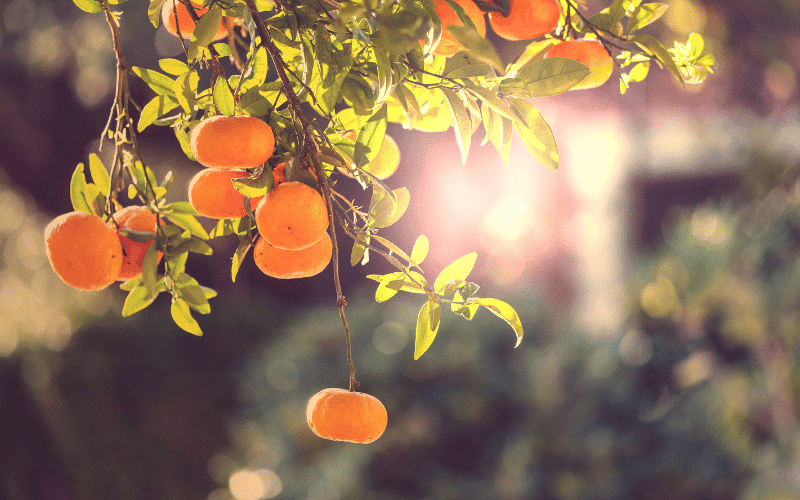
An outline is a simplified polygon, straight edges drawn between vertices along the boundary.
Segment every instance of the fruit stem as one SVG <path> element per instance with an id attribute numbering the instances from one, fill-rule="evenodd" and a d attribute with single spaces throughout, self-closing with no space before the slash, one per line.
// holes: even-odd
<path id="1" fill-rule="evenodd" d="M 311 164 L 321 184 L 328 211 L 330 233 L 333 247 L 333 262 L 334 280 L 337 298 L 337 306 L 344 329 L 347 351 L 347 360 L 350 368 L 349 385 L 349 390 L 353 391 L 359 385 L 355 378 L 356 370 L 352 361 L 350 331 L 346 319 L 344 308 L 346 301 L 342 291 L 339 273 L 338 244 L 335 228 L 331 189 L 319 159 L 319 146 L 314 138 L 309 120 L 303 112 L 300 101 L 287 75 L 285 62 L 281 58 L 279 50 L 271 41 L 263 21 L 253 0 L 244 0 L 254 21 L 261 40 L 261 44 L 269 54 L 282 83 L 283 92 L 287 97 L 292 118 L 300 123 L 302 130 L 302 137 L 298 137 L 298 141 L 301 145 L 301 158 L 310 159 Z"/>

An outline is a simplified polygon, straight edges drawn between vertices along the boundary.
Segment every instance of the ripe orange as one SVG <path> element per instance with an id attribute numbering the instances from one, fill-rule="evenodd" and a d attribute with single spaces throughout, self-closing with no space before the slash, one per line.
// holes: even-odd
<path id="1" fill-rule="evenodd" d="M 614 61 L 600 41 L 580 39 L 561 42 L 553 46 L 546 52 L 544 57 L 560 57 L 573 59 L 587 66 L 591 72 L 584 79 L 570 90 L 595 88 L 606 82 L 613 72 Z"/>
<path id="2" fill-rule="evenodd" d="M 440 43 L 434 51 L 435 54 L 450 57 L 454 55 L 464 47 L 458 42 L 454 35 L 446 29 L 449 26 L 464 26 L 456 13 L 445 0 L 434 0 L 434 6 L 436 14 L 440 17 L 442 28 Z M 485 38 L 486 34 L 486 27 L 484 14 L 472 0 L 453 0 L 463 8 L 465 12 L 475 26 L 480 36 Z"/>
<path id="3" fill-rule="evenodd" d="M 157 222 L 155 214 L 142 206 L 128 206 L 114 213 L 113 218 L 119 228 L 145 232 L 149 232 L 155 235 Z M 123 261 L 118 280 L 127 280 L 140 275 L 142 271 L 142 264 L 145 253 L 155 241 L 143 242 L 136 242 L 120 234 L 119 238 L 123 248 Z M 109 224 L 113 229 L 115 224 L 109 220 Z M 162 255 L 159 251 L 159 261 Z"/>
<path id="4" fill-rule="evenodd" d="M 247 213 L 244 205 L 244 196 L 233 187 L 232 179 L 245 178 L 251 176 L 246 170 L 230 169 L 207 168 L 197 173 L 190 181 L 188 189 L 188 198 L 191 205 L 200 215 L 210 218 L 220 219 L 245 217 Z M 263 196 L 250 199 L 250 208 L 254 211 Z"/>
<path id="5" fill-rule="evenodd" d="M 382 435 L 386 427 L 388 420 L 387 412 L 383 404 L 376 398 L 370 395 L 338 388 L 328 388 L 316 393 L 308 402 L 306 415 L 309 426 L 314 433 L 323 438 L 333 440 L 367 444 L 375 441 Z"/>
<path id="6" fill-rule="evenodd" d="M 270 126 L 265 122 L 257 117 L 242 115 L 232 116 L 216 115 L 203 120 L 195 126 L 191 133 L 190 140 L 191 149 L 195 159 L 206 167 L 225 168 L 254 168 L 264 163 L 273 154 L 275 142 L 274 135 Z"/>
<path id="7" fill-rule="evenodd" d="M 287 279 L 300 278 L 314 276 L 320 273 L 326 268 L 332 257 L 332 240 L 328 234 L 324 233 L 321 239 L 307 248 L 299 250 L 286 250 L 273 247 L 262 238 L 257 241 L 254 248 L 254 259 L 257 266 L 263 273 L 274 278 Z"/>
<path id="8" fill-rule="evenodd" d="M 118 279 L 123 261 L 122 245 L 115 229 L 109 226 L 98 216 L 81 212 L 70 212 L 57 217 L 48 224 L 44 231 L 47 255 L 53 269 L 66 284 L 81 290 L 101 290 Z"/>
<path id="9" fill-rule="evenodd" d="M 186 7 L 179 0 L 175 0 L 175 5 L 177 12 L 177 23 L 175 14 L 173 11 L 173 0 L 166 0 L 162 7 L 162 21 L 166 30 L 174 36 L 178 36 L 178 31 L 177 27 L 180 26 L 181 36 L 185 39 L 190 39 L 195 26 L 195 24 Z M 228 36 L 228 30 L 226 18 L 223 15 L 213 41 L 219 40 Z M 198 17 L 202 17 L 209 9 L 209 7 L 203 7 L 195 1 L 192 2 Z"/>
<path id="10" fill-rule="evenodd" d="M 318 241 L 328 228 L 328 213 L 326 203 L 318 191 L 301 182 L 284 182 L 272 190 L 260 201 L 255 212 L 256 222 L 259 233 L 268 243 L 277 248 L 289 250 L 298 250 L 309 247 Z"/>
<path id="11" fill-rule="evenodd" d="M 173 5 L 173 0 L 166 0 L 162 7 L 162 21 L 166 30 L 174 36 L 178 36 L 178 27 L 179 25 L 182 38 L 187 39 L 191 38 L 195 25 L 185 5 L 178 0 L 174 0 L 175 4 Z M 227 23 L 225 17 L 223 17 L 213 40 L 218 40 L 227 37 L 228 33 Z M 207 7 L 201 7 L 201 5 L 193 1 L 192 3 L 196 9 L 197 17 L 201 17 L 210 9 Z M 173 9 L 174 6 L 177 13 L 177 20 Z"/>
<path id="12" fill-rule="evenodd" d="M 557 27 L 561 13 L 561 8 L 558 0 L 510 0 L 510 7 L 509 16 L 505 17 L 499 12 L 489 12 L 489 19 L 492 29 L 502 38 L 513 41 L 533 39 L 551 32 Z"/>

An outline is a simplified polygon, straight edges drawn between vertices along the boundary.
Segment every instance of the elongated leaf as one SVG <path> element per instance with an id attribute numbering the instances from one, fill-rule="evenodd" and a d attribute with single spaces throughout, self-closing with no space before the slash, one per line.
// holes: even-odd
<path id="1" fill-rule="evenodd" d="M 157 295 L 158 275 L 157 269 L 158 263 L 158 249 L 156 244 L 152 244 L 148 248 L 143 258 L 142 265 L 142 278 L 143 284 L 149 295 Z"/>
<path id="2" fill-rule="evenodd" d="M 666 65 L 670 70 L 682 84 L 685 88 L 685 83 L 681 74 L 675 62 L 663 44 L 655 38 L 649 35 L 640 34 L 630 37 L 631 42 L 632 41 L 649 53 L 655 56 L 657 60 Z"/>
<path id="3" fill-rule="evenodd" d="M 442 75 L 449 78 L 463 78 L 484 77 L 488 75 L 491 70 L 491 66 L 479 60 L 464 50 L 447 59 Z"/>
<path id="4" fill-rule="evenodd" d="M 213 96 L 213 100 L 216 107 L 221 113 L 227 116 L 233 116 L 235 112 L 235 103 L 233 95 L 227 81 L 223 78 L 218 78 L 214 87 Z"/>
<path id="5" fill-rule="evenodd" d="M 236 275 L 237 275 L 241 265 L 247 253 L 253 245 L 250 239 L 245 237 L 246 238 L 241 238 L 238 246 L 234 254 L 232 261 L 231 274 L 232 282 L 235 282 Z"/>
<path id="6" fill-rule="evenodd" d="M 650 24 L 662 17 L 669 7 L 669 5 L 661 3 L 648 3 L 639 5 L 629 17 L 627 25 L 627 31 L 629 34 Z"/>
<path id="7" fill-rule="evenodd" d="M 93 212 L 89 204 L 87 203 L 85 194 L 86 190 L 86 181 L 84 171 L 84 164 L 80 162 L 77 166 L 72 175 L 70 186 L 70 199 L 74 210 L 91 214 Z"/>
<path id="8" fill-rule="evenodd" d="M 517 78 L 525 81 L 525 88 L 531 93 L 530 97 L 539 97 L 556 95 L 565 92 L 584 79 L 590 72 L 586 66 L 572 59 L 555 57 L 550 57 L 534 61 L 526 65 L 518 71 Z"/>
<path id="9" fill-rule="evenodd" d="M 92 153 L 89 157 L 89 164 L 91 176 L 94 183 L 100 191 L 102 193 L 107 195 L 109 193 L 110 185 L 110 181 L 108 173 L 102 162 L 97 154 Z"/>
<path id="10" fill-rule="evenodd" d="M 255 177 L 251 177 L 238 179 L 232 179 L 233 187 L 243 195 L 251 198 L 255 198 L 266 194 L 273 189 L 274 183 L 274 178 L 271 168 L 263 168 Z"/>
<path id="11" fill-rule="evenodd" d="M 146 83 L 156 94 L 169 96 L 174 98 L 174 80 L 163 74 L 153 70 L 134 66 L 130 70 Z"/>
<path id="12" fill-rule="evenodd" d="M 498 72 L 502 72 L 504 68 L 502 61 L 491 42 L 480 36 L 475 29 L 457 25 L 450 25 L 447 28 L 456 39 L 473 57 L 494 67 Z"/>
<path id="13" fill-rule="evenodd" d="M 188 61 L 193 61 L 198 58 L 204 48 L 211 44 L 216 34 L 221 22 L 223 11 L 218 4 L 214 4 L 199 20 L 193 31 L 187 51 Z"/>
<path id="14" fill-rule="evenodd" d="M 521 121 L 518 116 L 494 91 L 487 89 L 469 81 L 465 81 L 464 84 L 467 89 L 476 97 L 502 115 L 516 122 Z"/>
<path id="15" fill-rule="evenodd" d="M 198 336 L 202 336 L 202 331 L 196 320 L 192 317 L 190 308 L 186 301 L 182 299 L 175 299 L 171 306 L 171 315 L 175 323 L 184 330 L 190 333 Z"/>
<path id="16" fill-rule="evenodd" d="M 399 273 L 392 273 L 389 275 L 384 276 L 384 278 L 379 284 L 376 290 L 375 297 L 376 302 L 381 303 L 385 302 L 391 298 L 398 293 L 397 289 L 390 288 L 386 285 L 395 278 L 396 280 L 398 274 L 403 274 L 398 272 Z"/>
<path id="17" fill-rule="evenodd" d="M 101 11 L 102 9 L 99 2 L 96 0 L 73 0 L 73 3 L 79 8 L 84 11 L 88 13 L 96 13 Z"/>
<path id="18" fill-rule="evenodd" d="M 379 242 L 384 246 L 392 253 L 397 255 L 408 262 L 410 263 L 411 257 L 406 254 L 403 250 L 393 243 L 387 239 L 377 235 L 372 235 L 371 238 Z"/>
<path id="19" fill-rule="evenodd" d="M 429 242 L 427 237 L 423 235 L 420 235 L 415 242 L 413 248 L 412 247 L 411 259 L 415 265 L 419 266 L 423 262 L 427 255 L 429 250 Z"/>
<path id="20" fill-rule="evenodd" d="M 484 307 L 494 314 L 507 322 L 514 331 L 517 337 L 516 347 L 521 343 L 523 336 L 523 329 L 520 318 L 512 306 L 500 300 L 491 298 L 477 298 L 472 301 Z"/>
<path id="21" fill-rule="evenodd" d="M 369 254 L 366 245 L 369 244 L 370 238 L 362 233 L 358 233 L 354 242 L 351 253 L 350 262 L 351 266 L 356 266 L 360 261 L 364 266 L 369 260 Z"/>
<path id="22" fill-rule="evenodd" d="M 169 58 L 159 59 L 159 67 L 166 73 L 170 74 L 174 76 L 179 76 L 189 72 L 190 68 L 186 63 L 177 59 Z"/>
<path id="23" fill-rule="evenodd" d="M 554 171 L 559 167 L 559 155 L 554 136 L 550 127 L 539 112 L 533 105 L 526 101 L 516 99 L 511 101 L 512 106 L 523 120 L 514 124 L 520 138 L 534 157 L 544 165 Z"/>
<path id="24" fill-rule="evenodd" d="M 121 314 L 123 317 L 127 317 L 140 311 L 152 304 L 159 294 L 150 294 L 145 286 L 137 286 L 130 291 L 124 302 Z"/>
<path id="25" fill-rule="evenodd" d="M 187 214 L 173 212 L 166 215 L 166 218 L 182 229 L 188 230 L 190 233 L 204 240 L 210 239 L 209 238 L 208 234 L 201 224 L 196 220 L 194 216 Z"/>
<path id="26" fill-rule="evenodd" d="M 475 264 L 477 259 L 477 253 L 473 252 L 459 258 L 442 270 L 434 282 L 434 290 L 438 291 L 443 288 L 451 279 L 457 282 L 465 281 Z"/>
<path id="27" fill-rule="evenodd" d="M 158 29 L 161 18 L 161 11 L 163 4 L 166 0 L 150 0 L 150 2 L 147 13 L 150 21 L 152 25 Z"/>
<path id="28" fill-rule="evenodd" d="M 376 195 L 381 191 L 373 191 L 373 202 L 370 208 L 370 226 L 374 228 L 383 228 L 388 227 L 396 222 L 400 219 L 407 209 L 410 201 L 410 194 L 405 187 L 392 190 L 394 200 L 389 196 L 378 196 L 378 201 L 374 203 Z"/>
<path id="29" fill-rule="evenodd" d="M 209 314 L 211 311 L 210 305 L 202 288 L 197 284 L 188 284 L 190 285 L 183 286 L 179 288 L 181 298 L 186 301 L 190 308 L 202 314 Z"/>
<path id="30" fill-rule="evenodd" d="M 377 76 L 376 84 L 377 86 L 377 90 L 375 94 L 375 101 L 378 105 L 382 104 L 391 93 L 393 89 L 392 84 L 392 66 L 390 61 L 385 52 L 378 48 L 374 48 L 373 53 L 376 62 Z"/>
<path id="31" fill-rule="evenodd" d="M 162 95 L 157 95 L 145 105 L 141 112 L 137 128 L 140 133 L 150 125 L 153 124 L 156 120 L 174 109 L 179 105 L 177 101 L 170 97 Z"/>
<path id="32" fill-rule="evenodd" d="M 456 140 L 462 157 L 462 165 L 466 164 L 467 159 L 471 143 L 472 125 L 467 109 L 458 94 L 451 90 L 444 88 L 442 90 L 446 99 L 445 99 L 453 119 L 453 123 Z"/>
<path id="33" fill-rule="evenodd" d="M 387 125 L 387 108 L 385 103 L 364 125 L 358 133 L 354 153 L 353 159 L 358 167 L 362 167 L 374 159 L 377 154 L 384 139 Z"/>
<path id="34" fill-rule="evenodd" d="M 441 315 L 441 306 L 438 302 L 428 301 L 422 307 L 418 315 L 416 327 L 415 345 L 414 352 L 414 360 L 419 359 L 428 349 L 434 340 L 438 331 Z"/>
<path id="35" fill-rule="evenodd" d="M 182 108 L 185 114 L 190 115 L 192 112 L 196 104 L 196 98 L 195 96 L 199 80 L 198 74 L 194 71 L 188 71 L 177 78 L 174 85 L 174 89 L 176 99 Z"/>

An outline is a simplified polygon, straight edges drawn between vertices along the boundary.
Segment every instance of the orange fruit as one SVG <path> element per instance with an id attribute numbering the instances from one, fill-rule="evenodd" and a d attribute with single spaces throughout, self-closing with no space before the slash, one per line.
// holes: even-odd
<path id="1" fill-rule="evenodd" d="M 489 12 L 489 21 L 492 28 L 499 36 L 505 39 L 515 41 L 536 38 L 551 32 L 557 27 L 561 13 L 561 8 L 558 0 L 510 0 L 509 16 L 505 17 L 499 12 Z"/>
<path id="2" fill-rule="evenodd" d="M 232 169 L 207 168 L 197 173 L 190 181 L 188 189 L 188 198 L 191 205 L 200 215 L 210 218 L 220 219 L 245 217 L 247 213 L 244 205 L 244 196 L 233 187 L 232 179 L 245 178 L 251 176 L 246 170 Z M 254 211 L 263 196 L 250 199 L 250 208 Z"/>
<path id="3" fill-rule="evenodd" d="M 328 213 L 326 204 L 320 193 L 306 184 L 299 182 L 284 182 L 272 190 L 261 200 L 256 209 L 255 214 L 257 227 L 260 234 L 268 243 L 277 248 L 289 250 L 298 250 L 309 247 L 318 241 L 328 228 Z"/>
<path id="4" fill-rule="evenodd" d="M 82 212 L 70 212 L 57 217 L 48 224 L 44 231 L 47 256 L 54 271 L 66 284 L 81 290 L 101 290 L 118 279 L 123 261 L 122 245 L 115 229 L 108 226 L 99 216 Z"/>
<path id="5" fill-rule="evenodd" d="M 370 395 L 338 388 L 328 388 L 316 393 L 308 402 L 306 415 L 309 426 L 316 435 L 323 438 L 333 440 L 367 444 L 375 441 L 382 435 L 386 427 L 388 420 L 387 412 L 383 404 L 376 398 Z"/>
<path id="6" fill-rule="evenodd" d="M 324 233 L 321 239 L 305 249 L 297 250 L 287 250 L 274 247 L 261 238 L 256 242 L 254 249 L 254 259 L 257 266 L 265 275 L 281 279 L 290 279 L 314 276 L 320 273 L 326 268 L 332 257 L 332 240 L 328 234 Z"/>
<path id="7" fill-rule="evenodd" d="M 280 162 L 272 171 L 273 175 L 273 188 L 285 182 L 284 172 L 285 164 Z"/>
<path id="8" fill-rule="evenodd" d="M 113 219 L 120 228 L 156 234 L 157 219 L 154 213 L 142 206 L 128 206 L 114 213 Z M 118 279 L 127 280 L 141 275 L 144 255 L 151 245 L 155 243 L 155 239 L 148 242 L 136 242 L 120 234 L 119 238 L 123 248 L 123 258 L 121 270 Z M 109 220 L 109 224 L 113 229 L 115 224 Z M 159 262 L 161 257 L 161 252 L 159 252 Z"/>
<path id="9" fill-rule="evenodd" d="M 275 143 L 274 135 L 270 126 L 262 120 L 256 117 L 244 115 L 231 116 L 217 115 L 206 118 L 196 125 L 190 134 L 190 146 L 195 159 L 206 167 L 243 169 L 256 167 L 263 164 L 273 154 Z"/>
<path id="10" fill-rule="evenodd" d="M 434 0 L 434 6 L 436 14 L 440 17 L 442 28 L 442 32 L 440 42 L 433 53 L 447 57 L 451 57 L 464 48 L 457 40 L 454 35 L 446 29 L 449 26 L 464 26 L 456 13 L 445 0 Z M 484 14 L 472 0 L 454 0 L 457 4 L 461 6 L 474 25 L 480 36 L 485 38 L 486 34 L 486 27 Z"/>
<path id="11" fill-rule="evenodd" d="M 606 82 L 610 77 L 613 71 L 614 65 L 613 59 L 600 41 L 580 39 L 561 42 L 549 48 L 543 57 L 561 57 L 576 60 L 589 68 L 590 72 L 585 78 L 570 90 L 595 88 Z"/>
<path id="12" fill-rule="evenodd" d="M 174 0 L 174 5 L 172 0 L 166 0 L 163 5 L 161 14 L 163 24 L 166 30 L 174 36 L 178 36 L 178 27 L 180 27 L 181 37 L 189 40 L 196 25 L 189 13 L 186 6 L 178 0 Z M 218 40 L 227 37 L 228 31 L 226 20 L 224 15 L 213 40 Z M 203 7 L 196 2 L 192 2 L 199 18 L 208 11 L 210 7 Z M 175 15 L 175 10 L 177 13 L 177 19 Z"/>

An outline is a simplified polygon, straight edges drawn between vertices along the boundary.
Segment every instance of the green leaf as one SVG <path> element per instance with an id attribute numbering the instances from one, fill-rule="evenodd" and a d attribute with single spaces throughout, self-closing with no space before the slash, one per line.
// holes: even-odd
<path id="1" fill-rule="evenodd" d="M 120 288 L 121 290 L 130 292 L 135 288 L 142 285 L 142 281 L 141 276 L 137 276 L 126 281 L 120 284 Z"/>
<path id="2" fill-rule="evenodd" d="M 211 311 L 210 305 L 202 288 L 197 284 L 188 284 L 190 285 L 180 286 L 179 291 L 180 297 L 186 301 L 190 308 L 202 314 L 209 314 Z"/>
<path id="3" fill-rule="evenodd" d="M 429 242 L 427 237 L 423 235 L 420 235 L 415 242 L 413 248 L 412 247 L 411 259 L 415 265 L 419 266 L 423 262 L 427 255 L 429 250 Z"/>
<path id="4" fill-rule="evenodd" d="M 96 13 L 102 10 L 100 3 L 96 0 L 73 0 L 74 4 L 79 8 L 85 12 L 90 13 Z"/>
<path id="5" fill-rule="evenodd" d="M 356 266 L 360 261 L 363 265 L 368 262 L 369 258 L 368 250 L 366 246 L 371 238 L 363 233 L 358 233 L 356 237 L 351 251 L 350 262 L 351 266 Z"/>
<path id="6" fill-rule="evenodd" d="M 392 273 L 389 275 L 384 276 L 384 280 L 382 280 L 376 290 L 375 299 L 377 303 L 381 303 L 385 302 L 391 298 L 398 293 L 397 289 L 387 287 L 387 283 L 391 281 L 396 278 L 395 274 L 402 274 L 400 273 Z"/>
<path id="7" fill-rule="evenodd" d="M 387 125 L 387 106 L 384 104 L 376 113 L 371 116 L 359 131 L 356 142 L 353 159 L 358 167 L 362 167 L 374 159 L 377 154 L 384 139 Z"/>
<path id="8" fill-rule="evenodd" d="M 166 73 L 170 74 L 174 76 L 179 76 L 184 74 L 190 71 L 190 67 L 184 62 L 177 59 L 169 58 L 159 59 L 159 67 Z"/>
<path id="9" fill-rule="evenodd" d="M 148 247 L 143 258 L 142 267 L 142 278 L 143 284 L 149 295 L 153 295 L 157 294 L 158 276 L 157 270 L 158 262 L 158 245 L 153 244 Z"/>
<path id="10" fill-rule="evenodd" d="M 177 101 L 170 97 L 162 95 L 157 95 L 144 106 L 141 111 L 137 128 L 138 132 L 144 131 L 147 127 L 155 122 L 159 118 L 176 108 L 179 104 Z"/>
<path id="11" fill-rule="evenodd" d="M 154 70 L 147 69 L 133 66 L 130 70 L 141 79 L 157 94 L 175 98 L 174 89 L 174 80 L 165 75 Z"/>
<path id="12" fill-rule="evenodd" d="M 381 237 L 377 235 L 372 235 L 372 238 L 379 242 L 390 251 L 390 255 L 392 252 L 408 262 L 412 259 L 399 247 L 386 238 Z"/>
<path id="13" fill-rule="evenodd" d="M 475 315 L 479 307 L 479 305 L 475 303 L 463 304 L 456 303 L 465 300 L 461 294 L 460 291 L 456 290 L 454 296 L 454 302 L 451 303 L 451 310 L 456 314 L 470 321 Z"/>
<path id="14" fill-rule="evenodd" d="M 506 69 L 505 74 L 510 77 L 515 77 L 518 70 L 532 61 L 543 58 L 545 50 L 558 41 L 557 39 L 550 38 L 542 40 L 532 41 L 514 62 L 508 65 Z"/>
<path id="15" fill-rule="evenodd" d="M 105 213 L 106 195 L 100 191 L 96 185 L 92 184 L 87 184 L 84 194 L 87 203 L 89 204 L 90 208 L 95 215 L 101 216 Z"/>
<path id="16" fill-rule="evenodd" d="M 217 32 L 224 12 L 216 2 L 199 20 L 193 31 L 187 51 L 187 57 L 189 61 L 195 61 L 199 56 L 204 48 L 211 44 Z"/>
<path id="17" fill-rule="evenodd" d="M 628 38 L 650 54 L 656 57 L 657 60 L 666 65 L 681 83 L 685 88 L 685 83 L 681 74 L 675 62 L 663 44 L 655 38 L 649 35 L 640 34 Z"/>
<path id="18" fill-rule="evenodd" d="M 100 191 L 104 195 L 109 193 L 110 187 L 110 181 L 108 173 L 98 155 L 92 153 L 89 157 L 89 166 L 92 179 L 94 183 Z"/>
<path id="19" fill-rule="evenodd" d="M 194 155 L 191 150 L 190 138 L 185 129 L 179 127 L 175 127 L 174 129 L 176 137 L 183 152 L 189 160 L 195 161 Z"/>
<path id="20" fill-rule="evenodd" d="M 150 2 L 147 13 L 149 19 L 152 25 L 158 29 L 161 18 L 161 12 L 163 4 L 166 0 L 150 0 Z"/>
<path id="21" fill-rule="evenodd" d="M 669 7 L 669 5 L 660 3 L 649 3 L 639 5 L 630 16 L 627 23 L 627 30 L 629 34 L 650 24 L 662 17 Z"/>
<path id="22" fill-rule="evenodd" d="M 491 107 L 500 114 L 516 122 L 520 121 L 519 116 L 498 96 L 496 92 L 485 88 L 467 80 L 468 81 L 464 81 L 464 85 L 468 91 L 487 105 Z"/>
<path id="23" fill-rule="evenodd" d="M 465 51 L 461 51 L 449 58 L 448 58 L 441 76 L 449 78 L 460 79 L 479 77 L 485 77 L 491 72 L 491 66 L 479 60 Z"/>
<path id="24" fill-rule="evenodd" d="M 548 57 L 530 63 L 521 68 L 517 74 L 517 78 L 525 82 L 525 89 L 530 92 L 530 97 L 540 97 L 557 95 L 566 91 L 583 80 L 590 72 L 586 66 L 572 59 L 556 57 Z"/>
<path id="25" fill-rule="evenodd" d="M 152 241 L 154 240 L 156 236 L 154 233 L 147 231 L 138 231 L 126 228 L 120 228 L 119 233 L 132 241 L 142 243 Z"/>
<path id="26" fill-rule="evenodd" d="M 209 238 L 208 234 L 201 224 L 196 219 L 193 215 L 178 213 L 174 212 L 166 215 L 166 218 L 182 229 L 189 231 L 192 235 L 196 236 L 204 240 L 208 240 Z"/>
<path id="27" fill-rule="evenodd" d="M 253 245 L 249 237 L 242 237 L 232 259 L 231 276 L 233 282 L 235 282 L 236 275 L 237 275 L 241 265 L 247 253 Z"/>
<path id="28" fill-rule="evenodd" d="M 475 298 L 472 302 L 484 307 L 494 314 L 507 322 L 515 332 L 517 337 L 516 347 L 521 343 L 523 336 L 523 328 L 519 317 L 515 310 L 508 304 L 497 299 L 489 298 Z"/>
<path id="29" fill-rule="evenodd" d="M 199 215 L 188 201 L 177 201 L 167 205 L 162 208 L 163 213 L 179 213 L 188 214 L 196 216 Z"/>
<path id="30" fill-rule="evenodd" d="M 202 336 L 202 331 L 196 320 L 192 317 L 190 308 L 185 300 L 179 298 L 173 300 L 171 307 L 171 314 L 174 321 L 180 328 L 190 333 L 198 336 Z"/>
<path id="31" fill-rule="evenodd" d="M 532 155 L 544 165 L 554 171 L 559 167 L 559 155 L 554 136 L 551 129 L 539 112 L 533 105 L 526 101 L 516 99 L 511 101 L 511 105 L 523 120 L 514 124 L 518 135 Z"/>
<path id="32" fill-rule="evenodd" d="M 243 195 L 251 198 L 255 198 L 266 194 L 273 189 L 274 183 L 274 178 L 272 173 L 272 169 L 268 166 L 260 171 L 256 171 L 255 176 L 246 178 L 236 179 L 232 179 L 233 187 Z"/>
<path id="33" fill-rule="evenodd" d="M 443 288 L 450 280 L 454 280 L 457 282 L 465 281 L 475 264 L 477 259 L 477 252 L 473 252 L 459 258 L 442 270 L 434 282 L 434 290 L 438 291 Z"/>
<path id="34" fill-rule="evenodd" d="M 440 322 L 441 314 L 441 305 L 437 302 L 429 301 L 424 304 L 419 313 L 417 318 L 415 342 L 414 355 L 415 360 L 422 356 L 428 349 L 436 337 Z"/>
<path id="35" fill-rule="evenodd" d="M 196 71 L 188 71 L 177 78 L 173 89 L 177 100 L 186 115 L 191 115 L 196 105 L 196 98 L 195 96 L 199 81 L 199 77 Z"/>
<path id="36" fill-rule="evenodd" d="M 233 95 L 226 79 L 224 78 L 218 78 L 214 87 L 213 96 L 213 100 L 216 107 L 221 113 L 227 116 L 233 116 L 235 112 L 235 103 Z"/>
<path id="37" fill-rule="evenodd" d="M 70 186 L 70 197 L 73 209 L 77 211 L 93 214 L 92 207 L 87 203 L 85 194 L 87 186 L 84 171 L 84 164 L 80 162 L 77 166 L 72 175 Z"/>
<path id="38" fill-rule="evenodd" d="M 123 305 L 121 314 L 124 318 L 130 316 L 144 309 L 153 303 L 159 293 L 150 294 L 145 286 L 135 286 L 128 294 Z"/>
<path id="39" fill-rule="evenodd" d="M 241 89 L 243 92 L 252 88 L 260 87 L 265 82 L 269 68 L 269 57 L 264 47 L 260 46 L 257 50 L 254 57 L 251 66 L 250 72 L 242 84 Z"/>
<path id="40" fill-rule="evenodd" d="M 391 93 L 393 89 L 392 84 L 392 66 L 390 61 L 385 52 L 377 48 L 373 48 L 373 53 L 376 62 L 377 76 L 375 83 L 377 87 L 375 95 L 375 103 L 382 104 Z"/>
<path id="41" fill-rule="evenodd" d="M 405 187 L 392 190 L 393 198 L 374 188 L 373 197 L 371 201 L 369 211 L 370 217 L 369 226 L 375 228 L 383 228 L 388 227 L 396 222 L 400 219 L 407 209 L 410 201 L 410 194 Z"/>
<path id="42" fill-rule="evenodd" d="M 461 45 L 475 58 L 492 66 L 499 72 L 504 71 L 504 66 L 492 43 L 481 36 L 475 29 L 457 25 L 450 25 L 447 28 Z"/>
<path id="43" fill-rule="evenodd" d="M 446 99 L 445 99 L 453 119 L 453 125 L 456 139 L 462 158 L 462 165 L 466 164 L 467 159 L 471 143 L 472 127 L 472 123 L 467 110 L 459 95 L 447 88 L 443 88 L 442 91 Z"/>

